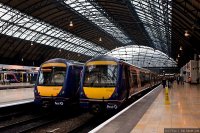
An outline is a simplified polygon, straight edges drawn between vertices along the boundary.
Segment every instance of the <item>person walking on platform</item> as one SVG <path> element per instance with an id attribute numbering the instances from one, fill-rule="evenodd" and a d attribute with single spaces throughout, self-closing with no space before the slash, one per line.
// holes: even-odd
<path id="1" fill-rule="evenodd" d="M 178 75 L 177 78 L 177 83 L 179 86 L 180 79 L 180 75 Z"/>
<path id="2" fill-rule="evenodd" d="M 171 76 L 168 80 L 168 87 L 171 88 L 173 87 L 173 78 Z"/>
<path id="3" fill-rule="evenodd" d="M 163 77 L 162 82 L 163 88 L 167 87 L 166 86 L 166 79 L 167 78 Z"/>
<path id="4" fill-rule="evenodd" d="M 184 85 L 184 77 L 182 76 L 180 76 L 180 81 L 181 85 Z"/>
<path id="5" fill-rule="evenodd" d="M 192 79 L 191 78 L 189 75 L 188 79 L 188 83 L 192 84 L 191 83 Z"/>

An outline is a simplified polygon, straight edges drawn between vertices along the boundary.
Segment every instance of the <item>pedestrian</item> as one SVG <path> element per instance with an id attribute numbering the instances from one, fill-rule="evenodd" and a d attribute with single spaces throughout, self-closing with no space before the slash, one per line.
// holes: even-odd
<path id="1" fill-rule="evenodd" d="M 182 76 L 180 76 L 180 79 L 181 85 L 184 85 L 184 77 Z"/>
<path id="2" fill-rule="evenodd" d="M 171 76 L 168 81 L 168 87 L 171 88 L 173 87 L 173 78 Z"/>
<path id="3" fill-rule="evenodd" d="M 188 83 L 192 84 L 191 83 L 192 79 L 191 78 L 189 75 L 188 79 Z"/>
<path id="4" fill-rule="evenodd" d="M 167 78 L 163 77 L 162 82 L 163 88 L 167 87 L 166 86 L 166 79 Z"/>
<path id="5" fill-rule="evenodd" d="M 179 86 L 180 79 L 180 75 L 178 75 L 177 78 L 177 83 Z"/>

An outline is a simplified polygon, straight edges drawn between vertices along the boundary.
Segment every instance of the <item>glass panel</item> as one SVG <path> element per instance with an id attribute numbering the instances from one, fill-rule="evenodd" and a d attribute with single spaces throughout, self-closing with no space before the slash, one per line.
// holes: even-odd
<path id="1" fill-rule="evenodd" d="M 66 71 L 66 67 L 44 67 L 44 69 L 43 67 L 39 73 L 39 81 L 38 85 L 41 86 L 45 85 L 46 86 L 63 86 L 64 81 L 65 79 Z"/>
<path id="2" fill-rule="evenodd" d="M 97 65 L 95 66 L 87 66 L 85 72 L 85 77 L 84 86 L 87 87 L 115 87 L 117 79 L 117 65 Z"/>
<path id="3" fill-rule="evenodd" d="M 55 27 L 49 24 L 36 19 L 32 17 L 10 8 L 0 3 L 0 17 L 1 15 L 0 24 L 1 26 L 0 33 L 3 34 L 10 36 L 16 37 L 30 41 L 46 45 L 48 45 L 56 47 L 62 47 L 56 44 L 60 43 L 64 43 L 67 44 L 66 50 L 69 50 L 68 49 L 73 52 L 81 53 L 82 52 L 77 50 L 78 49 L 83 49 L 86 51 L 91 51 L 92 54 L 87 54 L 90 52 L 82 53 L 83 54 L 90 56 L 93 55 L 91 56 L 101 55 L 109 51 L 106 49 L 91 42 L 87 41 L 61 29 Z M 71 45 L 72 45 L 77 48 L 77 49 L 71 49 L 67 48 Z M 49 41 L 54 43 L 48 43 Z M 56 41 L 51 41 L 54 40 Z"/>
<path id="4" fill-rule="evenodd" d="M 104 30 L 112 36 L 120 41 L 125 44 L 130 43 L 131 41 L 119 28 L 107 18 L 99 11 L 100 9 L 103 13 L 104 12 L 102 8 L 98 7 L 99 10 L 96 9 L 91 3 L 86 0 L 65 0 L 64 2 L 79 13 L 83 16 L 91 21 L 102 29 Z M 95 6 L 97 6 L 96 4 Z"/>
<path id="5" fill-rule="evenodd" d="M 171 21 L 171 11 L 172 9 L 171 2 L 167 1 L 159 0 L 131 0 L 132 5 L 135 9 L 147 32 L 152 40 L 154 44 L 155 48 L 167 53 L 169 56 L 168 46 L 170 50 L 171 42 L 171 27 L 170 29 Z"/>
<path id="6" fill-rule="evenodd" d="M 164 53 L 158 50 L 155 50 L 152 48 L 144 46 L 132 45 L 133 46 L 129 46 L 117 48 L 113 50 L 112 51 L 107 53 L 106 55 L 109 55 L 115 57 L 119 59 L 124 59 L 124 60 L 129 62 L 130 63 L 140 67 L 176 67 L 177 65 L 177 64 L 174 60 Z"/>

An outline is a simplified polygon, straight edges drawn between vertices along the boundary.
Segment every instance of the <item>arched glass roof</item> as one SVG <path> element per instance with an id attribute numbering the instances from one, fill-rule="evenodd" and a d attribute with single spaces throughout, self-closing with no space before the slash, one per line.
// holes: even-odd
<path id="1" fill-rule="evenodd" d="M 89 1 L 85 0 L 66 0 L 63 2 L 72 8 L 80 14 L 92 22 L 105 31 L 118 40 L 124 44 L 130 43 L 131 41 L 128 36 L 125 35 L 122 30 L 119 29 L 116 25 L 117 24 L 112 23 L 108 18 L 104 16 L 105 14 L 100 13 L 103 12 L 105 13 L 102 8 L 98 7 L 98 9 L 95 8 Z M 99 11 L 100 9 L 101 11 L 101 12 Z"/>
<path id="2" fill-rule="evenodd" d="M 34 42 L 66 50 L 73 52 L 80 53 L 89 56 L 95 56 L 105 54 L 108 50 L 91 42 L 88 41 L 74 35 L 68 32 L 49 24 L 27 15 L 17 10 L 11 8 L 0 3 L 0 34 L 2 34 Z"/>
<path id="3" fill-rule="evenodd" d="M 154 44 L 155 48 L 159 50 L 164 51 L 169 55 L 170 51 L 171 41 L 170 43 L 171 37 L 171 27 L 170 29 L 171 21 L 171 10 L 172 12 L 171 0 L 131 0 L 132 5 L 135 9 L 146 30 L 151 38 Z"/>
<path id="4" fill-rule="evenodd" d="M 105 54 L 108 55 L 115 57 L 119 59 L 123 59 L 128 62 L 137 66 L 142 67 L 177 67 L 177 63 L 174 60 L 164 53 L 158 50 L 155 50 L 152 48 L 144 46 L 132 45 L 130 46 L 120 47 L 113 50 Z"/>

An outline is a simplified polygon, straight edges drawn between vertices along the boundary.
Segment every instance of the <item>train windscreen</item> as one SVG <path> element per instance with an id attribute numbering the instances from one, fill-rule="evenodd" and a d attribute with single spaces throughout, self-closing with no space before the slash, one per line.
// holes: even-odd
<path id="1" fill-rule="evenodd" d="M 117 79 L 117 65 L 89 65 L 91 66 L 86 66 L 85 72 L 85 76 L 84 87 L 115 87 Z"/>
<path id="2" fill-rule="evenodd" d="M 66 67 L 56 67 L 50 66 L 52 67 L 45 67 L 40 70 L 39 74 L 39 78 L 38 85 L 41 86 L 62 86 L 64 82 L 66 74 Z"/>

